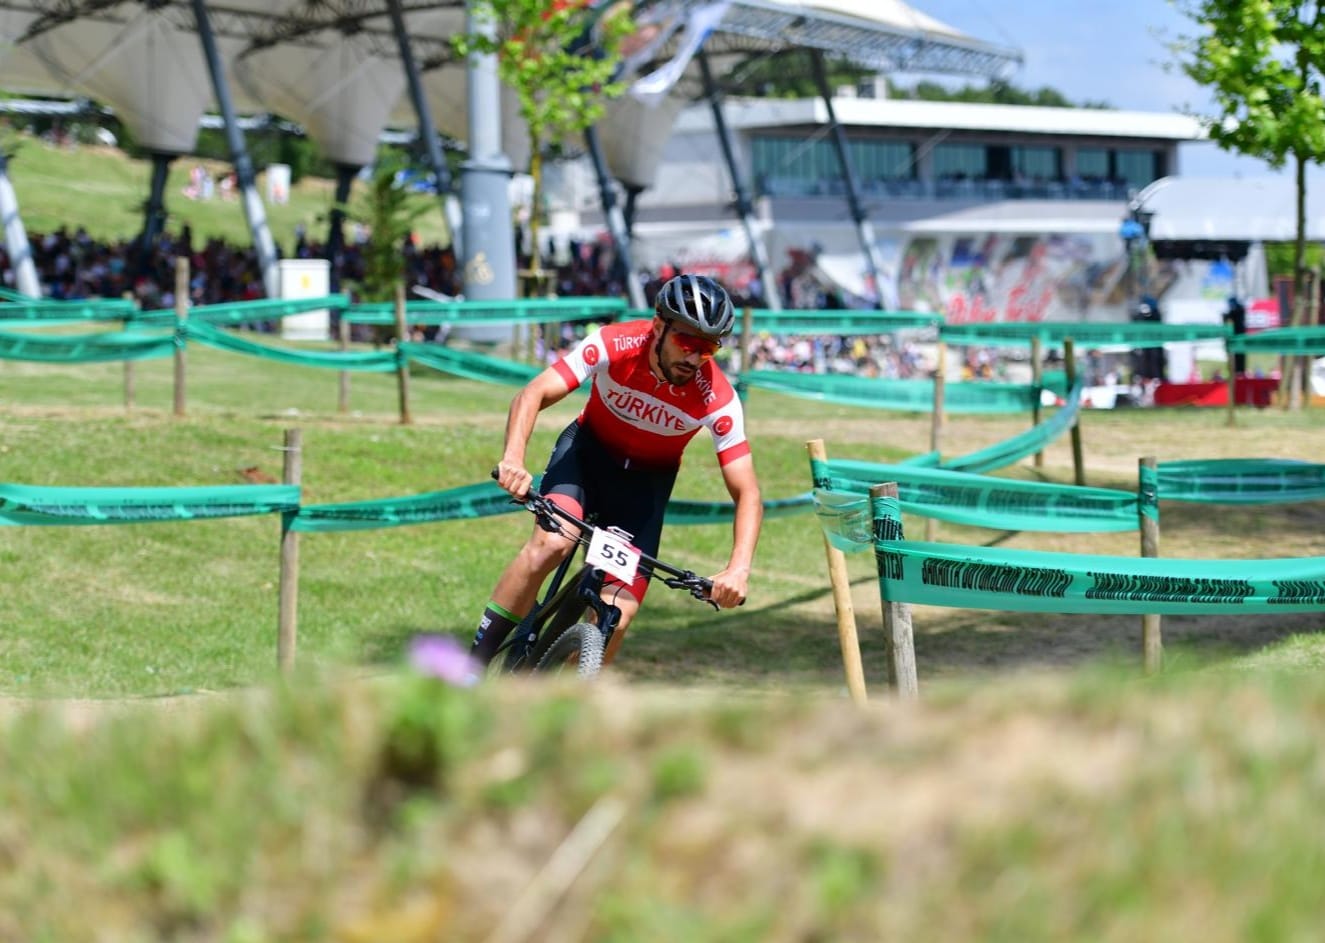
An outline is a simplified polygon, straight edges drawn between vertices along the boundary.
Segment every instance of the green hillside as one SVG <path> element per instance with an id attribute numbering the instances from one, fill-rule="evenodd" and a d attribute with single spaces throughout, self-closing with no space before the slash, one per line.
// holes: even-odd
<path id="1" fill-rule="evenodd" d="M 58 147 L 31 137 L 22 137 L 8 165 L 27 232 L 46 233 L 64 225 L 72 230 L 81 225 L 97 240 L 111 241 L 131 238 L 142 230 L 143 206 L 150 193 L 151 162 L 131 159 L 117 148 L 84 146 Z M 180 157 L 171 164 L 166 194 L 167 228 L 174 232 L 187 222 L 192 228 L 196 239 L 219 237 L 233 244 L 246 245 L 252 242 L 239 198 L 223 199 L 219 185 L 210 201 L 191 199 L 184 194 L 192 167 L 204 165 L 218 182 L 231 168 L 223 163 Z M 265 204 L 272 236 L 286 254 L 292 250 L 297 225 L 304 224 L 311 240 L 325 241 L 328 217 L 334 198 L 334 181 L 307 177 L 294 186 L 287 205 Z M 416 200 L 430 208 L 417 225 L 424 244 L 445 241 L 445 225 L 438 200 L 420 195 Z M 351 206 L 364 185 L 357 180 L 350 200 Z M 265 175 L 259 174 L 259 192 L 265 196 Z"/>

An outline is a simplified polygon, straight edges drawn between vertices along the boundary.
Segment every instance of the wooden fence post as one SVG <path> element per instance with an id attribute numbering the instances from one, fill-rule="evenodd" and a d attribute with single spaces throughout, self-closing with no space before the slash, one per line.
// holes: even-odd
<path id="1" fill-rule="evenodd" d="M 909 701 L 917 700 L 919 696 L 917 671 L 914 648 L 911 608 L 910 603 L 884 601 L 881 596 L 886 647 L 890 682 L 899 699 Z M 887 482 L 870 487 L 871 499 L 882 497 L 899 497 L 897 482 Z"/>
<path id="2" fill-rule="evenodd" d="M 1142 615 L 1142 636 L 1144 669 L 1147 674 L 1154 674 L 1162 668 L 1162 617 L 1157 614 Z M 1143 488 L 1139 491 L 1138 510 L 1140 532 L 1141 554 L 1145 559 L 1159 556 L 1159 523 L 1156 517 L 1143 513 Z M 1148 469 L 1152 475 L 1157 472 L 1157 462 L 1154 456 L 1140 458 L 1138 465 L 1139 482 Z"/>
<path id="3" fill-rule="evenodd" d="M 937 345 L 936 355 L 937 361 L 934 379 L 934 397 L 932 409 L 929 449 L 933 452 L 940 451 L 942 435 L 946 420 L 945 401 L 947 363 L 947 346 L 941 339 Z M 925 518 L 925 539 L 932 542 L 935 538 L 936 520 L 930 516 Z"/>
<path id="4" fill-rule="evenodd" d="M 1085 485 L 1085 480 L 1080 425 L 1080 405 L 1076 403 L 1077 409 L 1077 416 L 1071 428 L 1071 441 L 1074 470 L 1074 480 L 1076 485 Z M 1063 340 L 1066 377 L 1069 396 L 1073 395 L 1076 378 L 1074 343 L 1070 337 Z"/>
<path id="5" fill-rule="evenodd" d="M 1033 336 L 1030 343 L 1030 355 L 1032 371 L 1032 384 L 1038 392 L 1043 384 L 1042 343 L 1039 336 Z M 1038 426 L 1041 422 L 1041 412 L 1042 408 L 1041 397 L 1037 395 L 1032 405 L 1032 420 L 1033 426 Z M 1034 454 L 1033 463 L 1034 467 L 1043 468 L 1045 458 L 1042 448 Z"/>
<path id="6" fill-rule="evenodd" d="M 409 376 L 409 364 L 403 353 L 403 344 L 408 340 L 405 301 L 405 287 L 403 282 L 397 282 L 395 292 L 395 320 L 397 339 L 398 366 L 397 370 L 400 423 L 404 425 L 413 424 L 410 409 Z"/>
<path id="7" fill-rule="evenodd" d="M 136 390 L 135 361 L 131 359 L 126 359 L 123 364 L 123 391 L 125 408 L 126 412 L 131 412 L 135 408 Z M 128 332 L 133 322 L 133 315 L 127 315 L 123 321 L 123 331 Z M 132 301 L 133 297 L 132 291 L 125 291 L 122 296 L 125 301 Z"/>
<path id="8" fill-rule="evenodd" d="M 123 363 L 123 385 L 124 407 L 126 412 L 132 412 L 135 406 L 136 392 L 135 363 L 134 359 L 126 359 Z M 125 318 L 123 322 L 123 330 L 127 332 L 132 322 L 130 318 Z"/>
<path id="9" fill-rule="evenodd" d="M 338 413 L 345 414 L 349 411 L 350 388 L 350 374 L 348 370 L 340 370 L 338 381 Z M 350 325 L 343 310 L 338 322 L 339 348 L 342 353 L 348 352 L 349 348 Z"/>
<path id="10" fill-rule="evenodd" d="M 186 353 L 187 343 L 183 333 L 188 314 L 189 259 L 179 255 L 176 259 L 175 274 L 175 307 L 177 339 L 174 355 L 174 382 L 173 413 L 174 417 L 183 417 L 186 413 Z"/>
<path id="11" fill-rule="evenodd" d="M 844 553 L 832 545 L 827 534 L 822 533 L 837 622 L 839 643 L 848 690 L 852 700 L 858 705 L 868 701 L 849 581 Z M 825 446 L 822 439 L 815 439 L 805 443 L 811 460 L 827 461 Z"/>
<path id="12" fill-rule="evenodd" d="M 297 638 L 297 617 L 299 570 L 299 548 L 298 533 L 290 528 L 294 514 L 282 514 L 278 608 L 278 628 L 277 659 L 279 671 L 287 675 L 294 666 Z M 285 429 L 284 443 L 283 482 L 287 484 L 300 485 L 302 475 L 302 429 Z"/>

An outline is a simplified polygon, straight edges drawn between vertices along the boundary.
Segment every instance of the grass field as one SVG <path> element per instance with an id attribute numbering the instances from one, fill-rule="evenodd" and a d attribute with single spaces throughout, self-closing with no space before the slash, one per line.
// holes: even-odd
<path id="1" fill-rule="evenodd" d="M 518 516 L 301 539 L 299 671 L 290 685 L 275 683 L 278 529 L 275 518 L 119 527 L 0 528 L 5 589 L 0 660 L 0 940 L 414 941 L 486 939 L 503 920 L 507 939 L 635 941 L 1310 939 L 1317 931 L 1320 809 L 1321 617 L 1166 618 L 1166 675 L 1141 677 L 1139 619 L 1020 615 L 918 607 L 914 613 L 922 705 L 886 704 L 878 593 L 869 556 L 848 558 L 873 706 L 861 712 L 846 703 L 821 541 L 811 516 L 767 522 L 748 606 L 719 614 L 655 589 L 609 680 L 592 691 L 521 683 L 462 690 L 432 688 L 398 670 L 405 645 L 420 630 L 467 638 L 497 574 L 530 525 Z M 0 361 L 0 481 L 53 485 L 238 484 L 242 468 L 280 475 L 282 430 L 303 429 L 306 503 L 404 495 L 484 480 L 497 455 L 509 389 L 424 374 L 413 379 L 415 426 L 396 424 L 393 379 L 355 376 L 351 415 L 335 414 L 336 375 L 198 349 L 190 353 L 189 416 L 171 419 L 170 362 L 137 365 L 137 408 L 125 413 L 120 365 L 57 367 Z M 1232 430 L 1216 410 L 1087 412 L 1082 432 L 1089 484 L 1133 487 L 1137 459 L 1325 455 L 1325 425 L 1316 413 L 1242 410 Z M 808 487 L 804 441 L 822 436 L 833 456 L 893 460 L 928 448 L 929 417 L 839 407 L 754 392 L 746 408 L 766 497 L 787 497 Z M 1285 508 L 1163 507 L 1163 555 L 1260 559 L 1325 553 L 1321 502 Z M 1138 536 L 1013 534 L 940 526 L 941 540 L 1135 555 Z M 710 572 L 726 558 L 725 527 L 670 528 L 662 555 Z M 950 417 L 941 448 L 950 456 L 991 444 L 1025 428 L 1026 417 Z M 694 444 L 679 485 L 680 497 L 721 498 L 705 443 Z M 1071 479 L 1067 440 L 1005 474 Z M 543 454 L 576 405 L 564 403 L 541 423 L 531 455 Z"/>
<path id="2" fill-rule="evenodd" d="M 44 485 L 166 485 L 239 483 L 244 468 L 279 477 L 283 429 L 304 428 L 304 501 L 320 503 L 406 495 L 483 481 L 497 454 L 510 389 L 428 374 L 413 383 L 415 426 L 403 427 L 394 421 L 395 387 L 391 377 L 354 377 L 351 416 L 335 415 L 336 375 L 196 348 L 190 355 L 189 417 L 170 419 L 171 365 L 167 360 L 137 365 L 137 409 L 125 414 L 120 365 L 61 368 L 19 363 L 0 364 L 1 480 Z M 27 694 L 155 695 L 249 684 L 267 679 L 273 665 L 278 536 L 275 517 L 198 523 L 91 528 L 8 528 L 0 533 L 0 551 L 12 575 L 7 604 L 19 631 L 8 636 L 0 663 L 0 692 Z M 405 640 L 423 630 L 467 636 L 498 571 L 530 525 L 520 515 L 351 534 L 306 535 L 301 548 L 300 658 L 311 664 L 378 666 L 396 659 Z M 768 521 L 749 606 L 714 618 L 676 593 L 655 592 L 647 625 L 628 643 L 621 671 L 640 680 L 835 685 L 839 674 L 821 547 L 811 516 Z M 1323 433 L 1309 413 L 1247 412 L 1231 432 L 1218 411 L 1088 413 L 1084 435 L 1092 483 L 1132 488 L 1137 458 L 1322 454 Z M 917 613 L 922 679 L 1017 663 L 1052 664 L 1130 653 L 1136 620 L 941 611 Z M 748 407 L 765 494 L 785 498 L 807 488 L 804 442 L 820 435 L 842 457 L 900 459 L 929 438 L 927 417 L 891 415 L 755 393 Z M 1164 553 L 1173 556 L 1287 556 L 1319 553 L 1320 516 L 1309 507 L 1220 509 L 1175 505 L 1164 510 Z M 1225 620 L 1172 619 L 1172 638 L 1206 650 L 1223 645 L 1254 647 L 1265 638 L 1303 629 L 1288 616 Z M 1135 554 L 1137 535 L 1007 535 L 950 527 L 939 534 L 960 541 Z M 728 537 L 724 526 L 672 528 L 663 549 L 679 563 L 712 572 L 724 561 Z M 1024 429 L 1025 418 L 961 418 L 950 421 L 944 452 L 958 455 Z M 679 482 L 680 497 L 722 498 L 711 462 L 696 445 Z M 862 626 L 881 618 L 867 554 L 851 561 Z M 568 400 L 542 422 L 530 456 L 542 455 L 577 406 Z M 1051 448 L 1043 474 L 1062 481 L 1071 478 L 1068 444 Z M 879 637 L 866 629 L 866 656 L 878 677 Z"/>

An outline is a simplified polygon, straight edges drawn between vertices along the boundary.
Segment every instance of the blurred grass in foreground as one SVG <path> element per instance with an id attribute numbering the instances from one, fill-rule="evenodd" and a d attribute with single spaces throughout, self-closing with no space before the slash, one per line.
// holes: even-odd
<path id="1" fill-rule="evenodd" d="M 1201 939 L 1215 941 L 1310 939 L 1318 929 L 1325 756 L 1318 748 L 1325 685 L 1316 674 L 1191 672 L 1145 682 L 1103 671 L 1069 678 L 1028 675 L 976 685 L 936 685 L 918 709 L 878 704 L 859 712 L 840 700 L 761 695 L 732 699 L 707 690 L 502 684 L 462 691 L 395 674 L 370 683 L 304 676 L 291 691 L 120 706 L 97 719 L 57 705 L 11 719 L 0 743 L 0 940 L 421 941 L 486 939 L 498 922 L 532 912 L 534 939 L 752 941 L 928 939 L 1059 940 Z M 562 845 L 581 854 L 585 865 L 562 874 L 549 863 Z M 567 889 L 529 898 L 529 887 L 563 879 Z"/>

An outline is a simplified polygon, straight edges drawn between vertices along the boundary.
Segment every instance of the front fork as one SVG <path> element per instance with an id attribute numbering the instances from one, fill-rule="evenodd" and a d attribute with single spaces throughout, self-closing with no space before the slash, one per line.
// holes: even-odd
<path id="1" fill-rule="evenodd" d="M 507 647 L 505 665 L 508 670 L 514 670 L 524 666 L 541 638 L 551 641 L 567 628 L 579 621 L 587 608 L 595 613 L 595 623 L 602 632 L 605 651 L 621 619 L 620 608 L 602 599 L 601 593 L 605 572 L 586 563 L 571 582 L 536 606 L 514 630 L 512 640 Z M 568 557 L 554 582 L 560 582 L 568 562 Z M 552 608 L 553 613 L 545 618 L 543 613 Z M 543 626 L 541 630 L 534 628 L 540 622 Z"/>

